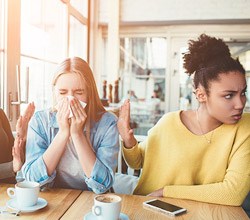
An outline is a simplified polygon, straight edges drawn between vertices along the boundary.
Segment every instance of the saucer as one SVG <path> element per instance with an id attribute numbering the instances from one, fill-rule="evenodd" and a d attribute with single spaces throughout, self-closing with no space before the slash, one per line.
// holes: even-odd
<path id="1" fill-rule="evenodd" d="M 48 205 L 46 200 L 42 198 L 38 198 L 37 204 L 33 206 L 27 207 L 25 207 L 19 208 L 17 204 L 16 199 L 11 199 L 6 203 L 7 207 L 12 209 L 21 211 L 22 212 L 33 212 L 43 208 Z"/>
<path id="2" fill-rule="evenodd" d="M 84 220 L 96 220 L 96 216 L 91 213 L 93 212 L 91 212 L 87 213 L 84 217 Z M 129 218 L 126 214 L 122 213 L 120 213 L 119 220 L 129 220 Z"/>

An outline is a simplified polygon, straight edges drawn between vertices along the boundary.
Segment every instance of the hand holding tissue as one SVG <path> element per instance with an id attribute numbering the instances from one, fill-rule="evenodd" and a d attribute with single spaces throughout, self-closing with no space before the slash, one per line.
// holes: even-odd
<path id="1" fill-rule="evenodd" d="M 68 107 L 70 112 L 69 117 L 70 118 L 74 117 L 73 116 L 72 110 L 70 106 L 70 101 L 76 97 L 72 96 L 68 95 L 70 96 L 67 96 L 68 100 Z M 79 100 L 80 103 L 83 108 L 85 108 L 87 104 L 87 103 L 84 102 Z M 57 111 L 59 107 L 61 102 L 62 102 L 62 100 L 60 101 L 59 102 L 56 106 Z"/>

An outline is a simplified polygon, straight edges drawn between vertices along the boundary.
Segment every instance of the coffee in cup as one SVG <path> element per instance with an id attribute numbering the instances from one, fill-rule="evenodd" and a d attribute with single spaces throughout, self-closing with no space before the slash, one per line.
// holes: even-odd
<path id="1" fill-rule="evenodd" d="M 103 194 L 101 195 L 97 195 L 94 199 L 94 206 L 92 207 L 92 211 L 93 215 L 95 215 L 97 220 L 118 220 L 120 215 L 121 209 L 121 197 L 118 196 L 113 194 Z"/>
<path id="2" fill-rule="evenodd" d="M 36 182 L 27 181 L 23 181 L 15 184 L 15 188 L 8 188 L 7 191 L 8 196 L 13 199 L 16 199 L 18 207 L 19 208 L 26 207 L 30 207 L 36 205 L 38 200 L 38 197 L 40 189 L 40 184 Z"/>

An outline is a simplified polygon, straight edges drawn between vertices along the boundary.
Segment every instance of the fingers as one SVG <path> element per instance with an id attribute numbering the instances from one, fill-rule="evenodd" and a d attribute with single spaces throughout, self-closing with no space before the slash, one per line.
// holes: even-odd
<path id="1" fill-rule="evenodd" d="M 23 129 L 27 129 L 28 124 L 30 120 L 34 113 L 35 109 L 35 106 L 33 101 L 31 104 L 30 102 L 24 112 L 23 116 L 21 115 L 17 121 L 16 128 L 18 130 L 19 130 L 23 127 L 26 127 Z"/>
<path id="2" fill-rule="evenodd" d="M 24 147 L 23 140 L 21 138 L 17 137 L 15 140 L 14 145 L 12 149 L 13 163 L 13 168 L 14 172 L 16 172 L 20 170 L 24 162 L 25 158 Z"/>
<path id="3" fill-rule="evenodd" d="M 21 147 L 20 146 L 21 142 L 22 142 L 22 138 L 18 137 L 20 136 L 18 134 L 14 141 L 14 145 L 13 148 Z"/>
<path id="4" fill-rule="evenodd" d="M 130 121 L 130 103 L 128 102 L 124 102 L 124 104 L 120 107 L 119 114 L 119 119 L 124 119 L 122 120 Z"/>
<path id="5" fill-rule="evenodd" d="M 24 123 L 23 116 L 20 116 L 18 120 L 17 119 L 16 130 L 16 137 L 24 138 L 25 140 L 26 136 L 28 127 L 28 123 Z"/>
<path id="6" fill-rule="evenodd" d="M 126 119 L 129 119 L 130 121 L 130 102 L 128 98 L 127 101 L 126 99 L 124 103 L 120 108 L 119 117 Z"/>
<path id="7" fill-rule="evenodd" d="M 16 129 L 22 127 L 22 116 L 19 116 L 19 117 L 16 124 Z"/>
<path id="8" fill-rule="evenodd" d="M 87 118 L 87 114 L 85 110 L 82 106 L 79 100 L 74 98 L 74 100 L 73 98 L 70 102 L 70 106 L 72 110 L 73 114 L 76 118 Z"/>
<path id="9" fill-rule="evenodd" d="M 60 103 L 56 116 L 60 132 L 61 131 L 63 131 L 67 133 L 68 135 L 69 130 L 70 122 L 68 118 L 69 118 L 70 111 L 69 108 L 68 101 L 67 97 L 64 97 L 60 102 Z"/>
<path id="10" fill-rule="evenodd" d="M 17 137 L 16 139 L 15 137 L 14 145 L 12 149 L 12 156 L 15 157 L 17 157 L 15 156 L 22 158 L 20 157 L 24 154 L 23 143 L 23 139 L 19 137 Z"/>
<path id="11" fill-rule="evenodd" d="M 79 133 L 83 128 L 87 120 L 87 114 L 84 108 L 81 104 L 79 100 L 77 99 L 72 99 L 70 102 L 70 107 L 72 111 L 73 117 L 71 118 L 71 122 L 70 131 L 71 135 L 77 133 Z"/>
<path id="12" fill-rule="evenodd" d="M 23 137 L 21 138 L 26 139 L 27 132 L 28 128 L 28 124 L 30 120 L 34 113 L 35 109 L 35 107 L 34 102 L 30 102 L 25 110 L 23 115 L 21 115 L 17 121 L 16 127 L 17 135 L 18 136 Z"/>
<path id="13" fill-rule="evenodd" d="M 30 119 L 33 115 L 35 111 L 35 107 L 34 102 L 31 102 L 31 104 L 30 102 L 25 110 L 23 116 L 25 120 L 26 118 L 29 122 Z"/>
<path id="14" fill-rule="evenodd" d="M 132 135 L 133 133 L 133 129 L 130 129 L 129 131 L 129 135 Z"/>
<path id="15" fill-rule="evenodd" d="M 65 96 L 61 102 L 58 110 L 58 114 L 60 117 L 61 118 L 68 119 L 69 113 L 70 113 L 69 111 L 68 100 Z"/>

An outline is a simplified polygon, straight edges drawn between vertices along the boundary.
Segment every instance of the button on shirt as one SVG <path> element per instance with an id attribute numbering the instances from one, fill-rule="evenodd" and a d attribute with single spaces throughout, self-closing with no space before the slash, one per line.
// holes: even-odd
<path id="1" fill-rule="evenodd" d="M 92 124 L 90 134 L 91 143 L 96 155 L 96 159 L 90 178 L 85 175 L 80 164 L 72 141 L 69 138 L 66 149 L 56 169 L 51 176 L 48 176 L 46 166 L 43 160 L 43 155 L 53 140 L 59 129 L 56 119 L 56 112 L 52 112 L 48 109 L 43 111 L 39 111 L 35 113 L 29 124 L 28 134 L 26 146 L 26 161 L 18 178 L 22 176 L 27 180 L 36 181 L 43 185 L 48 183 L 53 186 L 65 188 L 71 188 L 85 190 L 91 190 L 97 193 L 104 193 L 113 185 L 114 179 L 114 173 L 116 169 L 119 146 L 119 139 L 117 127 L 117 117 L 113 114 L 108 112 L 104 113 L 99 121 Z"/>

